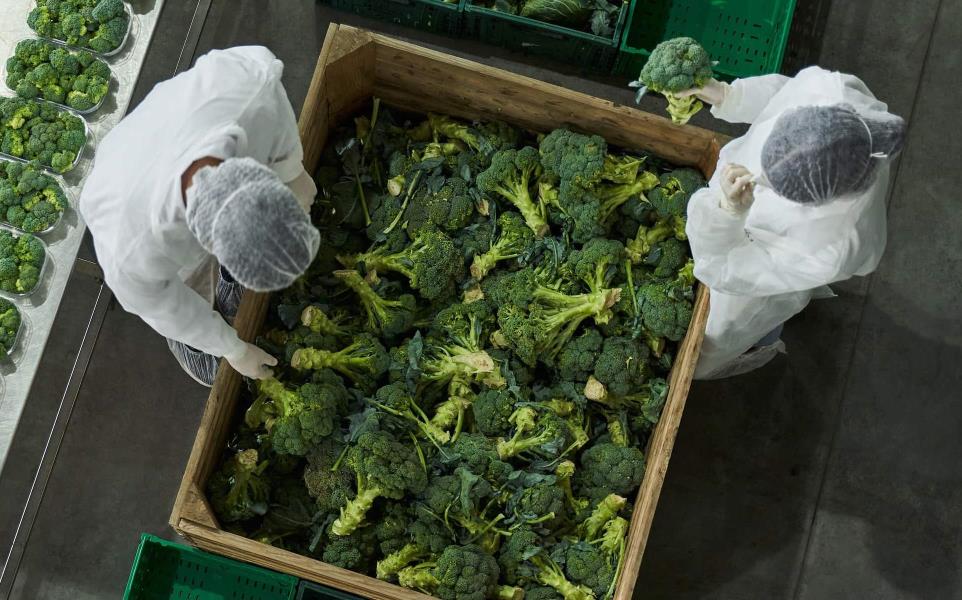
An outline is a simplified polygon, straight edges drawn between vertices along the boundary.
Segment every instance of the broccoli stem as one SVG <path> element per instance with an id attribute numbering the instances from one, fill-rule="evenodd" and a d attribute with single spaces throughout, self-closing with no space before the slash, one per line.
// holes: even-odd
<path id="1" fill-rule="evenodd" d="M 630 183 L 611 186 L 603 189 L 599 194 L 600 205 L 599 216 L 599 222 L 605 223 L 614 211 L 633 197 L 640 196 L 644 198 L 644 193 L 656 187 L 659 183 L 658 177 L 652 173 L 645 171 L 642 175 Z"/>
<path id="2" fill-rule="evenodd" d="M 355 498 L 351 500 L 341 509 L 339 518 L 335 520 L 331 527 L 332 534 L 339 536 L 349 536 L 360 527 L 364 521 L 375 500 L 380 496 L 380 490 L 376 487 L 364 487 L 362 478 L 358 477 L 358 492 Z"/>
<path id="3" fill-rule="evenodd" d="M 431 571 L 434 567 L 434 563 L 425 563 L 420 565 L 404 567 L 398 574 L 399 585 L 411 589 L 418 589 L 430 594 L 440 585 L 438 580 Z"/>
<path id="4" fill-rule="evenodd" d="M 611 438 L 611 442 L 617 446 L 622 447 L 628 447 L 629 441 L 627 433 L 622 422 L 617 417 L 613 416 L 608 418 L 608 431 Z"/>
<path id="5" fill-rule="evenodd" d="M 667 110 L 675 124 L 684 125 L 698 112 L 703 108 L 702 102 L 693 96 L 685 97 L 679 97 L 669 92 L 662 92 L 668 102 L 668 106 Z"/>
<path id="6" fill-rule="evenodd" d="M 497 588 L 497 600 L 523 600 L 525 593 L 522 588 L 502 585 Z"/>
<path id="7" fill-rule="evenodd" d="M 500 250 L 496 245 L 491 247 L 487 252 L 475 256 L 472 264 L 470 270 L 472 277 L 479 281 L 485 277 L 497 264 L 501 260 L 518 257 L 518 254 L 502 255 Z"/>
<path id="8" fill-rule="evenodd" d="M 539 583 L 554 589 L 566 600 L 594 600 L 596 595 L 588 588 L 581 585 L 576 585 L 568 581 L 560 567 L 552 559 L 539 555 L 532 558 L 531 561 L 539 570 L 537 577 Z"/>
<path id="9" fill-rule="evenodd" d="M 589 516 L 578 529 L 583 539 L 593 541 L 597 539 L 598 535 L 609 521 L 617 516 L 619 511 L 626 505 L 627 501 L 624 497 L 613 494 L 609 494 L 598 504 Z"/>
<path id="10" fill-rule="evenodd" d="M 493 190 L 510 201 L 519 211 L 530 229 L 535 233 L 536 237 L 540 238 L 547 234 L 550 228 L 546 220 L 543 207 L 533 201 L 528 189 L 528 177 L 512 185 L 498 184 Z"/>
<path id="11" fill-rule="evenodd" d="M 610 308 L 618 302 L 621 292 L 620 288 L 610 289 L 603 289 L 585 294 L 569 295 L 549 288 L 539 287 L 533 292 L 533 298 L 542 303 L 549 309 L 545 311 L 542 333 L 544 342 L 540 348 L 548 358 L 553 358 L 569 341 L 582 322 L 589 317 L 599 324 L 609 323 L 611 316 Z"/>
<path id="12" fill-rule="evenodd" d="M 414 191 L 417 187 L 420 181 L 423 171 L 417 171 L 417 172 L 409 185 L 400 209 L 397 215 L 383 232 L 386 235 L 390 234 L 402 221 L 403 216 L 410 201 L 413 196 Z M 402 178 L 401 183 L 403 186 L 403 176 L 398 176 Z"/>
<path id="13" fill-rule="evenodd" d="M 327 316 L 325 312 L 318 306 L 308 306 L 303 311 L 301 317 L 301 323 L 315 333 L 319 333 L 327 335 L 338 336 L 344 335 L 344 330 Z"/>
<path id="14" fill-rule="evenodd" d="M 407 544 L 399 550 L 378 561 L 376 567 L 376 578 L 383 580 L 388 580 L 399 573 L 403 569 L 415 561 L 423 557 L 425 554 L 421 548 L 414 544 Z"/>

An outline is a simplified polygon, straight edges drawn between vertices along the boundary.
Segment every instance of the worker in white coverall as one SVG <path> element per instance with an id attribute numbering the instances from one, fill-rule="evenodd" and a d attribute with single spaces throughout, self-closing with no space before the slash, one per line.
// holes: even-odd
<path id="1" fill-rule="evenodd" d="M 694 377 L 710 380 L 744 373 L 764 365 L 785 348 L 780 339 L 782 325 L 814 299 L 832 296 L 828 284 L 870 274 L 877 267 L 886 246 L 886 197 L 891 159 L 902 148 L 906 122 L 894 115 L 855 77 L 811 66 L 792 79 L 778 74 L 742 79 L 729 84 L 713 80 L 703 88 L 686 92 L 712 104 L 711 114 L 726 121 L 752 125 L 746 134 L 723 147 L 710 185 L 693 195 L 689 204 L 687 231 L 695 261 L 695 275 L 711 289 L 710 311 L 702 353 Z"/>
<path id="2" fill-rule="evenodd" d="M 156 86 L 143 102 L 99 143 L 93 168 L 83 190 L 78 207 L 91 233 L 105 280 L 121 305 L 163 335 L 179 364 L 201 384 L 211 386 L 221 356 L 239 373 L 252 378 L 267 378 L 277 360 L 256 346 L 241 341 L 231 325 L 243 290 L 272 291 L 287 287 L 308 268 L 318 249 L 320 236 L 307 217 L 317 189 L 302 166 L 303 153 L 294 111 L 281 82 L 283 64 L 264 47 L 240 47 L 206 54 L 190 70 Z"/>

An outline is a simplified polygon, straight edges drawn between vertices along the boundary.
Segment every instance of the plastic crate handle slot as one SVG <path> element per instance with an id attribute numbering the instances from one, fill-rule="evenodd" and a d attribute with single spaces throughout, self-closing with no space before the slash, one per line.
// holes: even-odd
<path id="1" fill-rule="evenodd" d="M 389 0 L 389 1 L 399 5 L 410 6 L 413 4 L 413 0 Z"/>

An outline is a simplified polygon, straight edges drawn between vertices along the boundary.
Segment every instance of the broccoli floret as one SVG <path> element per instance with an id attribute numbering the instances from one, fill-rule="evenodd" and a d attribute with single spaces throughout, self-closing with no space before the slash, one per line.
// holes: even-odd
<path id="1" fill-rule="evenodd" d="M 0 346 L 4 351 L 8 353 L 13 350 L 21 324 L 21 316 L 17 308 L 10 302 L 4 299 L 0 299 Z"/>
<path id="2" fill-rule="evenodd" d="M 501 261 L 517 258 L 533 243 L 534 237 L 531 230 L 517 213 L 509 211 L 501 214 L 498 219 L 498 238 L 485 252 L 476 255 L 470 269 L 472 277 L 478 280 L 482 279 Z"/>
<path id="3" fill-rule="evenodd" d="M 510 417 L 513 413 L 516 399 L 510 392 L 504 389 L 482 391 L 472 403 L 472 407 L 475 424 L 481 433 L 489 437 L 496 437 L 506 435 L 511 429 Z"/>
<path id="4" fill-rule="evenodd" d="M 627 499 L 616 494 L 608 494 L 599 501 L 590 514 L 578 527 L 578 534 L 584 539 L 592 542 L 598 539 L 606 525 L 612 520 L 618 517 L 618 513 L 627 505 Z"/>
<path id="5" fill-rule="evenodd" d="M 653 336 L 679 342 L 686 333 L 693 314 L 693 305 L 689 299 L 676 296 L 676 288 L 673 282 L 651 282 L 641 286 L 637 292 L 637 300 L 640 313 L 645 327 Z"/>
<path id="6" fill-rule="evenodd" d="M 441 554 L 435 563 L 426 563 L 412 567 L 407 567 L 398 574 L 399 581 L 402 586 L 423 591 L 435 595 L 442 600 L 484 600 L 498 597 L 498 582 L 500 571 L 496 560 L 476 545 L 448 546 Z"/>
<path id="7" fill-rule="evenodd" d="M 232 455 L 212 477 L 208 485 L 208 493 L 217 516 L 225 523 L 243 521 L 266 513 L 270 494 L 270 486 L 265 473 L 269 462 L 260 460 L 257 450 L 247 449 Z"/>
<path id="8" fill-rule="evenodd" d="M 329 437 L 310 450 L 307 456 L 307 463 L 303 476 L 304 483 L 310 496 L 314 498 L 319 510 L 326 514 L 336 513 L 355 495 L 354 484 L 355 477 L 349 468 L 342 459 L 346 447 L 334 437 Z"/>
<path id="9" fill-rule="evenodd" d="M 565 515 L 564 507 L 566 499 L 563 490 L 551 480 L 542 480 L 537 483 L 524 489 L 518 499 L 516 507 L 517 516 L 524 522 L 550 522 Z"/>
<path id="10" fill-rule="evenodd" d="M 698 171 L 688 168 L 684 168 L 671 171 L 660 176 L 658 186 L 647 194 L 648 201 L 655 210 L 659 219 L 682 218 L 686 216 L 688 203 L 692 194 L 699 189 L 705 186 L 705 180 Z"/>
<path id="11" fill-rule="evenodd" d="M 342 350 L 335 352 L 313 348 L 302 348 L 295 351 L 290 359 L 291 367 L 298 370 L 317 370 L 331 368 L 350 378 L 357 384 L 362 385 L 380 377 L 387 371 L 390 361 L 387 352 L 378 340 L 369 334 L 358 335 L 354 342 Z"/>
<path id="12" fill-rule="evenodd" d="M 449 442 L 451 437 L 449 433 L 432 422 L 409 393 L 405 383 L 399 381 L 379 388 L 375 395 L 374 404 L 388 413 L 405 419 L 416 425 L 423 435 L 437 444 L 445 444 Z"/>
<path id="13" fill-rule="evenodd" d="M 426 476 L 415 451 L 397 440 L 390 433 L 378 431 L 362 433 L 350 451 L 347 459 L 348 465 L 357 475 L 357 495 L 342 508 L 339 516 L 330 529 L 336 536 L 348 536 L 364 523 L 367 514 L 376 499 L 382 497 L 400 500 L 407 493 L 420 493 L 426 487 Z"/>
<path id="14" fill-rule="evenodd" d="M 360 254 L 345 260 L 346 266 L 351 267 L 361 263 L 370 270 L 397 272 L 407 277 L 412 288 L 416 289 L 425 298 L 431 300 L 450 294 L 453 290 L 456 282 L 464 272 L 463 259 L 451 239 L 442 232 L 430 229 L 421 232 L 408 246 L 395 253 L 383 246 L 370 252 Z"/>
<path id="15" fill-rule="evenodd" d="M 463 465 L 467 470 L 484 478 L 495 485 L 502 485 L 513 470 L 511 465 L 502 460 L 494 443 L 483 435 L 466 433 L 460 436 L 450 447 L 450 459 Z"/>
<path id="16" fill-rule="evenodd" d="M 687 245 L 673 236 L 656 244 L 645 260 L 645 263 L 655 267 L 653 273 L 655 277 L 662 278 L 672 277 L 689 261 L 689 250 Z"/>
<path id="17" fill-rule="evenodd" d="M 106 23 L 113 19 L 124 16 L 125 12 L 124 6 L 122 0 L 100 0 L 93 9 L 91 13 L 92 18 L 100 23 Z"/>
<path id="18" fill-rule="evenodd" d="M 515 434 L 509 439 L 500 438 L 497 443 L 497 452 L 502 460 L 530 453 L 552 458 L 556 458 L 571 450 L 577 439 L 576 433 L 569 422 L 553 412 L 538 414 L 531 408 L 521 407 L 512 415 L 511 420 L 515 427 Z"/>
<path id="19" fill-rule="evenodd" d="M 467 183 L 461 178 L 455 177 L 447 179 L 442 187 L 435 193 L 426 190 L 411 200 L 405 215 L 407 222 L 407 231 L 410 236 L 415 237 L 422 231 L 432 228 L 438 228 L 448 232 L 456 232 L 468 224 L 474 213 L 474 200 L 470 195 Z"/>
<path id="20" fill-rule="evenodd" d="M 644 476 L 645 468 L 644 454 L 636 447 L 624 447 L 608 442 L 600 442 L 584 451 L 581 456 L 581 467 L 578 472 L 578 480 L 584 487 L 597 489 L 620 495 L 626 495 L 634 491 L 640 484 Z"/>
<path id="21" fill-rule="evenodd" d="M 88 45 L 93 51 L 103 54 L 108 53 L 118 48 L 124 40 L 129 25 L 126 15 L 124 15 L 100 24 L 93 36 L 89 40 Z"/>
<path id="22" fill-rule="evenodd" d="M 347 335 L 347 330 L 340 324 L 339 320 L 331 317 L 319 306 L 312 305 L 304 308 L 302 312 L 300 321 L 303 326 L 308 328 L 314 333 L 337 337 L 343 337 Z"/>
<path id="23" fill-rule="evenodd" d="M 609 559 L 609 555 L 598 546 L 582 541 L 568 546 L 565 556 L 565 571 L 571 580 L 592 590 L 597 597 L 604 598 L 613 583 L 618 563 L 612 563 Z"/>
<path id="24" fill-rule="evenodd" d="M 330 374 L 323 383 L 308 383 L 301 386 L 295 391 L 287 389 L 280 381 L 272 378 L 259 381 L 257 385 L 259 397 L 248 410 L 245 419 L 248 426 L 254 428 L 263 426 L 269 431 L 274 450 L 280 454 L 303 456 L 336 430 L 341 415 L 345 412 L 349 395 L 337 375 Z"/>
<path id="25" fill-rule="evenodd" d="M 604 223 L 621 206 L 633 198 L 643 198 L 645 193 L 655 188 L 659 182 L 659 178 L 653 173 L 644 170 L 638 177 L 630 182 L 610 185 L 599 185 L 592 191 L 599 201 L 599 222 Z"/>
<path id="26" fill-rule="evenodd" d="M 531 196 L 531 188 L 538 178 L 541 168 L 538 151 L 530 146 L 519 150 L 503 150 L 495 154 L 491 160 L 491 166 L 485 171 L 479 174 L 476 180 L 478 188 L 484 193 L 499 195 L 513 205 L 521 214 L 529 228 L 540 238 L 550 230 L 545 217 L 545 208 Z"/>
<path id="27" fill-rule="evenodd" d="M 675 95 L 682 91 L 703 86 L 713 77 L 712 62 L 708 53 L 695 39 L 688 37 L 680 37 L 661 42 L 656 46 L 640 74 L 639 79 L 650 90 L 664 94 L 669 103 L 668 111 L 675 123 L 684 124 L 703 107 L 702 102 L 693 97 L 681 98 Z"/>
<path id="28" fill-rule="evenodd" d="M 537 570 L 536 578 L 538 582 L 555 590 L 565 600 L 594 600 L 595 596 L 592 590 L 582 585 L 576 584 L 567 579 L 561 567 L 553 560 L 545 554 L 541 553 L 534 556 L 529 559 Z"/>
<path id="29" fill-rule="evenodd" d="M 585 381 L 595 368 L 595 362 L 603 342 L 602 337 L 596 328 L 587 328 L 582 335 L 574 338 L 565 346 L 558 355 L 556 364 L 559 374 L 563 380 L 578 382 Z"/>
<path id="30" fill-rule="evenodd" d="M 540 144 L 541 161 L 546 172 L 567 183 L 586 189 L 599 182 L 604 172 L 607 153 L 607 143 L 599 136 L 588 136 L 572 132 L 566 129 L 557 129 L 543 138 Z"/>
<path id="31" fill-rule="evenodd" d="M 618 396 L 624 396 L 637 391 L 644 383 L 649 372 L 647 368 L 648 348 L 637 341 L 628 337 L 608 337 L 604 342 L 601 352 L 597 356 L 594 372 L 594 376 L 605 386 L 609 392 Z"/>
<path id="32" fill-rule="evenodd" d="M 356 293 L 367 316 L 367 329 L 375 333 L 379 333 L 386 337 L 390 338 L 398 336 L 411 328 L 415 319 L 416 303 L 414 296 L 407 294 L 402 294 L 395 301 L 382 298 L 356 270 L 342 270 L 334 272 L 334 276 Z"/>
<path id="33" fill-rule="evenodd" d="M 639 227 L 635 238 L 629 240 L 625 248 L 626 254 L 633 264 L 639 264 L 646 259 L 658 243 L 669 238 L 673 235 L 673 230 L 671 224 L 667 221 L 660 221 L 650 227 L 643 225 Z"/>

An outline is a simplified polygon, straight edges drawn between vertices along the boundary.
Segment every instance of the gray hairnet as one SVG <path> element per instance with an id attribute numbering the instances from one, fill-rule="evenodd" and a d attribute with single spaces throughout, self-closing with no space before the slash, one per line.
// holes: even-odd
<path id="1" fill-rule="evenodd" d="M 782 196 L 796 202 L 806 204 L 822 204 L 841 197 L 863 191 L 871 185 L 882 160 L 899 152 L 904 142 L 905 122 L 900 117 L 884 112 L 859 113 L 850 105 L 840 104 L 831 106 L 807 106 L 788 111 L 779 117 L 762 150 L 762 166 L 766 177 L 775 191 Z"/>
<path id="2" fill-rule="evenodd" d="M 187 198 L 187 224 L 202 246 L 217 258 L 221 265 L 244 287 L 256 291 L 275 291 L 289 286 L 308 269 L 318 249 L 320 234 L 300 207 L 294 195 L 272 171 L 252 158 L 231 158 L 215 167 L 203 167 L 194 176 Z"/>

